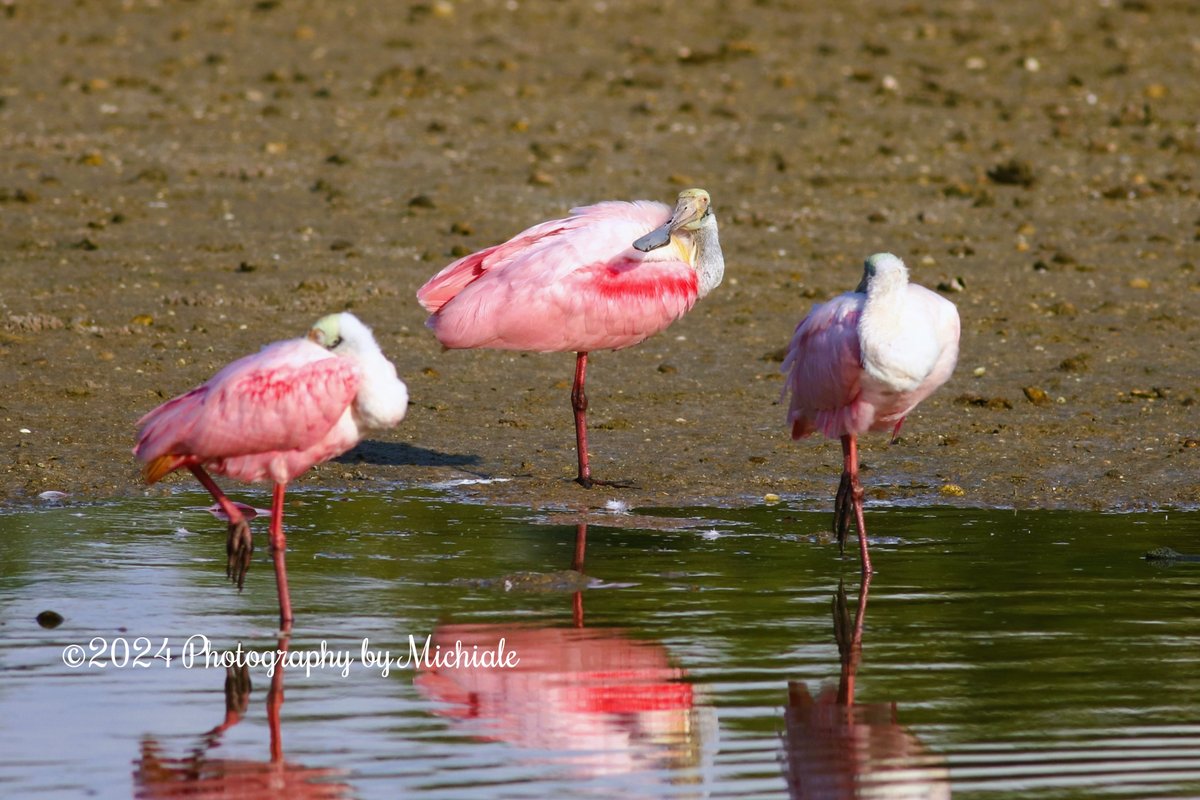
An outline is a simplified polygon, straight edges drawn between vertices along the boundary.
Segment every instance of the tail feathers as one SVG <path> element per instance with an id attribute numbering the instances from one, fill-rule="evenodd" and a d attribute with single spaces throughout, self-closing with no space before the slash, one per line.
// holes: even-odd
<path id="1" fill-rule="evenodd" d="M 189 457 L 171 454 L 164 454 L 144 463 L 142 470 L 143 478 L 147 484 L 154 484 L 171 472 L 183 466 L 187 461 Z"/>
<path id="2" fill-rule="evenodd" d="M 417 291 L 418 300 L 428 313 L 435 314 L 464 288 L 479 277 L 485 270 L 484 259 L 493 253 L 500 246 L 494 246 L 466 256 L 452 263 L 437 274 Z"/>

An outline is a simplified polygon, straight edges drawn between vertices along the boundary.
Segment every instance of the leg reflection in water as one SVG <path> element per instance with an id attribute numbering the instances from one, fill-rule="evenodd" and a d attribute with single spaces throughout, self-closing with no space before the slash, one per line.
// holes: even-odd
<path id="1" fill-rule="evenodd" d="M 181 758 L 164 755 L 164 747 L 155 737 L 148 735 L 143 738 L 133 774 L 136 798 L 264 798 L 297 798 L 329 800 L 352 796 L 351 786 L 333 781 L 341 772 L 333 768 L 310 768 L 284 760 L 280 714 L 284 699 L 284 668 L 275 669 L 267 696 L 267 718 L 270 737 L 269 747 L 270 759 L 266 761 L 218 758 L 212 753 L 221 746 L 224 733 L 242 721 L 248 709 L 252 688 L 248 667 L 227 667 L 225 687 L 225 712 L 222 722 L 199 737 L 199 743 Z M 285 635 L 278 640 L 277 648 L 286 653 L 290 639 Z"/>
<path id="2" fill-rule="evenodd" d="M 863 651 L 862 643 L 871 576 L 867 573 L 860 586 L 857 611 L 851 616 L 843 584 L 839 586 L 833 601 L 833 625 L 840 658 L 840 675 L 837 687 L 826 687 L 814 698 L 802 681 L 789 681 L 785 723 L 785 769 L 790 797 L 828 800 L 847 798 L 906 798 L 934 800 L 951 797 L 948 771 L 944 758 L 929 750 L 898 721 L 896 702 L 864 703 L 855 701 L 855 682 Z"/>

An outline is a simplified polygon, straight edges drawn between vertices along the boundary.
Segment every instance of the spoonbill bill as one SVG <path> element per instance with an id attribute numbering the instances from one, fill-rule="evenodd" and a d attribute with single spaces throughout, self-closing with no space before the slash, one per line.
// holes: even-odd
<path id="1" fill-rule="evenodd" d="M 863 489 L 859 480 L 857 437 L 866 432 L 891 429 L 894 438 L 905 418 L 916 406 L 950 378 L 957 360 L 960 331 L 959 317 L 954 304 L 930 290 L 908 282 L 908 269 L 897 256 L 882 252 L 866 259 L 863 277 L 857 288 L 813 308 L 795 329 L 781 370 L 786 374 L 784 396 L 791 392 L 787 420 L 794 440 L 818 431 L 842 442 L 844 466 L 835 502 L 834 530 L 842 550 L 852 518 L 857 527 L 863 574 L 872 573 L 863 513 Z"/>
<path id="2" fill-rule="evenodd" d="M 614 485 L 592 478 L 588 459 L 585 386 L 588 352 L 633 346 L 668 327 L 721 282 L 725 268 L 709 194 L 700 188 L 681 191 L 673 211 L 663 203 L 610 201 L 573 209 L 568 217 L 536 224 L 506 242 L 464 257 L 443 268 L 416 293 L 419 301 L 431 315 L 426 323 L 446 349 L 485 348 L 544 352 L 575 351 L 576 365 L 571 400 L 575 420 L 578 462 L 578 483 L 589 488 L 594 484 Z"/>
<path id="3" fill-rule="evenodd" d="M 274 485 L 269 537 L 276 575 L 282 629 L 289 630 L 293 619 L 287 582 L 282 514 L 286 484 L 313 466 L 353 448 L 367 431 L 391 428 L 403 419 L 408 403 L 407 388 L 380 349 L 369 328 L 347 311 L 321 318 L 306 337 L 277 342 L 227 365 L 206 383 L 159 406 L 138 420 L 140 432 L 133 453 L 143 464 L 143 479 L 152 484 L 176 469 L 187 468 L 212 495 L 228 519 L 227 574 L 241 590 L 254 546 L 245 513 L 222 492 L 208 472 L 247 482 L 270 480 Z"/>

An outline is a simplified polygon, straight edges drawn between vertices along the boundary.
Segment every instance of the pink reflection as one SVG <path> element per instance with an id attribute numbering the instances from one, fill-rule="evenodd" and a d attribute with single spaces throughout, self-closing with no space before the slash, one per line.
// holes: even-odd
<path id="1" fill-rule="evenodd" d="M 700 735 L 694 691 L 683 669 L 673 665 L 666 649 L 658 642 L 633 639 L 621 628 L 583 628 L 582 592 L 575 592 L 572 599 L 573 628 L 515 624 L 445 624 L 434 629 L 430 647 L 452 652 L 460 641 L 464 651 L 496 651 L 503 639 L 505 651 L 515 653 L 520 662 L 510 669 L 452 665 L 425 669 L 413 680 L 421 694 L 442 704 L 435 713 L 456 720 L 464 731 L 483 740 L 500 741 L 528 749 L 556 751 L 548 760 L 566 763 L 578 777 L 619 774 L 655 768 L 678 768 L 697 764 L 700 758 Z M 577 569 L 582 566 L 587 524 L 579 524 L 574 563 Z"/>
<path id="2" fill-rule="evenodd" d="M 227 668 L 225 691 L 225 713 L 222 722 L 202 735 L 200 742 L 186 756 L 170 757 L 165 755 L 161 744 L 152 736 L 144 736 L 133 774 L 136 798 L 247 798 L 291 798 L 329 800 L 351 796 L 351 788 L 346 784 L 330 782 L 342 771 L 330 768 L 311 768 L 286 761 L 283 755 L 281 728 L 281 711 L 284 699 L 283 683 L 284 669 L 275 669 L 267 697 L 267 715 L 270 734 L 270 760 L 264 761 L 214 758 L 212 752 L 220 747 L 224 732 L 240 722 L 247 710 L 251 689 L 248 668 Z M 283 636 L 278 643 L 279 650 L 287 650 L 288 638 Z"/>
<path id="3" fill-rule="evenodd" d="M 860 587 L 857 612 L 852 622 L 842 585 L 834 599 L 833 621 L 841 662 L 841 673 L 837 687 L 826 687 L 814 699 L 803 682 L 790 680 L 785 718 L 786 777 L 791 797 L 836 800 L 854 798 L 905 798 L 934 800 L 951 797 L 948 769 L 942 757 L 930 751 L 898 721 L 896 703 L 857 703 L 854 699 L 856 673 L 862 657 L 862 639 L 870 582 L 868 574 Z"/>

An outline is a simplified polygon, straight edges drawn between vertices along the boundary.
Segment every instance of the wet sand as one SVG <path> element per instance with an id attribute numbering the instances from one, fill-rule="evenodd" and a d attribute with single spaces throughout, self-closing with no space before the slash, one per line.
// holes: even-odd
<path id="1" fill-rule="evenodd" d="M 897 445 L 873 437 L 863 447 L 868 498 L 957 505 L 1111 509 L 1193 506 L 1200 501 L 1200 378 L 1196 369 L 1200 244 L 1200 37 L 1196 5 L 1166 2 L 949 4 L 733 2 L 432 2 L 407 5 L 357 2 L 16 2 L 0 5 L 0 365 L 2 502 L 26 505 L 50 489 L 81 501 L 143 492 L 130 450 L 138 416 L 268 342 L 301 334 L 321 315 L 349 307 L 370 325 L 408 383 L 414 401 L 407 421 L 297 483 L 352 488 L 502 478 L 460 489 L 484 500 L 553 506 L 747 504 L 771 494 L 830 506 L 841 462 L 837 442 L 789 440 L 778 400 L 780 351 L 810 305 L 856 285 L 864 256 L 887 249 L 907 260 L 915 282 L 946 289 L 963 317 L 962 355 L 954 379 L 910 417 Z M 451 259 L 579 205 L 606 198 L 671 200 L 688 185 L 711 191 L 727 262 L 726 282 L 666 333 L 624 352 L 595 354 L 589 375 L 594 473 L 638 488 L 588 491 L 576 486 L 569 392 L 573 356 L 440 351 L 413 293 Z"/>

